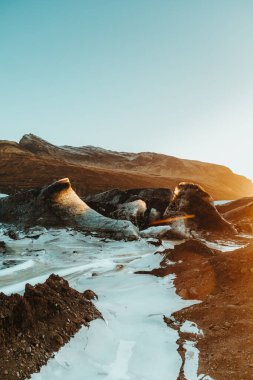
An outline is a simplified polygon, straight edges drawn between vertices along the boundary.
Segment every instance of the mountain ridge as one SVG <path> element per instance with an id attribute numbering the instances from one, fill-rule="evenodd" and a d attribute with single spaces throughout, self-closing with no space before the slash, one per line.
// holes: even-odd
<path id="1" fill-rule="evenodd" d="M 200 184 L 216 199 L 235 199 L 240 197 L 253 195 L 253 183 L 245 177 L 234 173 L 225 166 L 193 160 L 183 159 L 158 153 L 148 152 L 135 153 L 119 152 L 91 146 L 72 147 L 67 145 L 59 146 L 52 144 L 32 134 L 26 134 L 21 139 L 19 143 L 6 140 L 0 140 L 0 191 L 10 193 L 36 186 L 40 186 L 51 180 L 55 180 L 61 177 L 70 177 L 75 188 L 81 196 L 108 190 L 117 187 L 121 189 L 127 189 L 135 187 L 161 187 L 168 188 L 176 186 L 180 182 L 194 182 Z"/>

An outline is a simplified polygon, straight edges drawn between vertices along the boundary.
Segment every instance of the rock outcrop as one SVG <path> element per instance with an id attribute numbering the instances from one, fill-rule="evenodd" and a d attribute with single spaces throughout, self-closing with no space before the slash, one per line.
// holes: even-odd
<path id="1" fill-rule="evenodd" d="M 0 199 L 0 222 L 11 223 L 20 227 L 32 227 L 36 225 L 47 227 L 64 227 L 69 226 L 84 231 L 96 233 L 102 236 L 118 239 L 127 239 L 131 240 L 138 239 L 138 232 L 135 226 L 130 221 L 115 220 L 105 217 L 92 209 L 78 197 L 71 187 L 69 180 L 65 178 L 45 187 L 26 191 L 4 198 Z"/>
<path id="2" fill-rule="evenodd" d="M 66 178 L 55 182 L 50 185 L 21 192 L 0 199 L 0 222 L 11 223 L 19 227 L 31 228 L 36 225 L 47 227 L 69 227 L 115 239 L 125 239 L 132 240 L 140 238 L 139 230 L 145 230 L 153 226 L 152 230 L 142 232 L 141 237 L 148 236 L 162 238 L 187 238 L 195 236 L 201 236 L 211 239 L 219 237 L 234 237 L 237 232 L 234 223 L 240 232 L 246 230 L 244 218 L 239 225 L 238 220 L 242 217 L 240 212 L 238 217 L 236 212 L 232 210 L 223 217 L 216 208 L 212 198 L 201 186 L 191 183 L 181 183 L 175 188 L 174 192 L 169 189 L 130 189 L 125 191 L 117 189 L 86 197 L 86 203 L 79 197 L 72 188 L 69 180 Z M 253 219 L 251 208 L 251 203 L 247 207 L 247 223 L 252 223 Z M 157 236 L 155 225 L 165 225 L 171 227 L 166 229 L 157 229 Z M 247 231 L 250 232 L 247 224 Z"/>
<path id="3" fill-rule="evenodd" d="M 144 189 L 133 189 L 125 190 L 115 189 L 94 195 L 90 195 L 84 199 L 89 205 L 97 211 L 106 216 L 117 219 L 125 219 L 131 221 L 140 228 L 148 227 L 151 222 L 158 219 L 161 219 L 164 212 L 172 198 L 173 192 L 169 189 L 148 189 L 150 188 Z"/>
<path id="4" fill-rule="evenodd" d="M 38 187 L 42 187 L 45 183 L 52 182 L 59 178 L 67 177 L 71 178 L 73 186 L 80 196 L 85 196 L 117 188 L 125 190 L 131 188 L 173 188 L 181 181 L 200 183 L 215 199 L 235 199 L 239 197 L 253 195 L 253 185 L 251 181 L 244 177 L 235 174 L 224 166 L 183 159 L 149 152 L 143 153 L 123 153 L 87 146 L 77 148 L 68 146 L 55 146 L 36 136 L 29 134 L 24 136 L 19 143 L 8 141 L 0 141 L 0 192 L 12 194 L 18 191 Z"/>
<path id="5" fill-rule="evenodd" d="M 112 218 L 129 220 L 141 230 L 140 236 L 144 237 L 156 237 L 161 239 L 186 238 L 197 236 L 202 236 L 212 238 L 228 236 L 232 237 L 237 232 L 233 225 L 228 221 L 217 211 L 212 198 L 202 187 L 196 184 L 188 183 L 180 183 L 173 191 L 169 189 L 131 189 L 124 191 L 117 189 L 89 196 L 85 199 L 90 206 L 104 215 Z"/>
<path id="6" fill-rule="evenodd" d="M 186 229 L 190 232 L 196 232 L 201 235 L 206 235 L 215 234 L 224 236 L 228 235 L 232 236 L 237 232 L 233 225 L 223 218 L 223 216 L 219 213 L 214 205 L 212 197 L 199 185 L 191 183 L 181 183 L 175 188 L 173 198 L 165 211 L 163 218 L 170 220 L 176 219 L 182 217 L 182 219 Z"/>

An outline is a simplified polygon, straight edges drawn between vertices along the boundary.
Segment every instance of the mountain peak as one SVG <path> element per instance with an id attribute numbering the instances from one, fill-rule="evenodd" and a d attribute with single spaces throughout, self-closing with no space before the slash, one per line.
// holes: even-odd
<path id="1" fill-rule="evenodd" d="M 58 148 L 54 146 L 54 145 L 31 133 L 24 135 L 19 142 L 19 145 L 29 151 L 36 154 L 40 154 L 42 153 L 51 155 L 54 154 L 56 148 L 57 150 Z"/>

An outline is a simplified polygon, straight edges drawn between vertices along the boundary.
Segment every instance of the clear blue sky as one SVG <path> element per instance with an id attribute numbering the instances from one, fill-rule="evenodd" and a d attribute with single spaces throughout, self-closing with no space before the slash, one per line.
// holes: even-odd
<path id="1" fill-rule="evenodd" d="M 55 144 L 84 145 L 93 145 L 121 151 L 154 151 L 181 157 L 224 164 L 229 166 L 235 171 L 253 178 L 253 21 L 253 0 L 58 0 L 0 0 L 0 139 L 19 140 L 23 134 L 31 132 Z"/>

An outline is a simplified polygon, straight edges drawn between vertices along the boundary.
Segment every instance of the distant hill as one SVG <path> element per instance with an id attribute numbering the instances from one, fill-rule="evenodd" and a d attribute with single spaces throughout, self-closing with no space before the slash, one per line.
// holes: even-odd
<path id="1" fill-rule="evenodd" d="M 91 146 L 76 147 L 66 146 L 56 146 L 32 134 L 28 134 L 23 136 L 19 143 L 10 141 L 0 140 L 0 192 L 7 193 L 13 193 L 19 190 L 41 186 L 63 177 L 69 177 L 75 189 L 81 196 L 104 191 L 114 188 L 125 189 L 140 187 L 167 188 L 172 188 L 180 182 L 184 181 L 197 183 L 201 185 L 216 199 L 235 199 L 240 197 L 253 196 L 253 183 L 245 177 L 235 174 L 228 168 L 224 166 L 179 158 L 150 152 L 134 153 L 117 152 Z"/>

